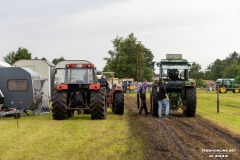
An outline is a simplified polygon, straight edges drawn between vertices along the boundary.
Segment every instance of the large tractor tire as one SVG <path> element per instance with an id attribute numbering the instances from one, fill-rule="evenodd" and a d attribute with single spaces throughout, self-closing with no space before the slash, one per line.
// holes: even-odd
<path id="1" fill-rule="evenodd" d="M 157 91 L 157 87 L 159 86 L 154 86 L 152 87 L 151 98 L 150 96 L 151 102 L 152 114 L 154 117 L 158 117 L 159 116 L 158 113 L 158 106 Z"/>
<path id="2" fill-rule="evenodd" d="M 114 111 L 113 109 L 115 115 L 116 114 L 122 115 L 124 112 L 124 96 L 123 92 L 115 92 L 114 95 Z"/>
<path id="3" fill-rule="evenodd" d="M 226 93 L 227 91 L 227 86 L 219 86 L 219 93 Z"/>
<path id="4" fill-rule="evenodd" d="M 197 99 L 196 98 L 196 88 L 192 87 L 193 88 L 187 88 L 186 91 L 186 107 L 185 116 L 188 117 L 194 117 L 196 112 Z"/>
<path id="5" fill-rule="evenodd" d="M 140 106 L 140 96 L 138 92 L 137 94 L 137 107 L 139 110 Z"/>
<path id="6" fill-rule="evenodd" d="M 54 120 L 62 120 L 67 119 L 69 118 L 69 114 L 68 114 L 69 112 L 67 110 L 67 92 L 65 91 L 61 91 L 55 90 L 54 92 L 53 90 L 52 101 L 52 115 Z"/>
<path id="7" fill-rule="evenodd" d="M 240 92 L 238 88 L 235 88 L 231 91 L 234 93 L 239 93 Z"/>
<path id="8" fill-rule="evenodd" d="M 91 93 L 90 100 L 90 105 L 89 110 L 91 114 L 91 118 L 92 120 L 99 119 L 106 119 L 107 115 L 107 111 L 106 96 L 106 91 L 105 87 L 104 87 L 100 88 L 100 89 L 96 91 L 92 91 Z"/>

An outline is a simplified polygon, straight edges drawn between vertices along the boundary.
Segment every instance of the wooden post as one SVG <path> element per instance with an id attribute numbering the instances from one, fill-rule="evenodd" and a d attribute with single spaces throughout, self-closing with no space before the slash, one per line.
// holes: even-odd
<path id="1" fill-rule="evenodd" d="M 137 42 L 137 81 L 140 82 L 141 82 L 141 49 L 140 51 L 141 47 L 141 42 Z"/>
<path id="2" fill-rule="evenodd" d="M 217 113 L 219 113 L 219 84 L 221 83 L 217 82 Z"/>

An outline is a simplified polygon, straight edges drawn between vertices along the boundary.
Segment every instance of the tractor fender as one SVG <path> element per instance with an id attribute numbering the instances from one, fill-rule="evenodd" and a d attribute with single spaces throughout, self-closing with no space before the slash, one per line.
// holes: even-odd
<path id="1" fill-rule="evenodd" d="M 117 90 L 122 91 L 123 89 L 121 84 L 117 84 L 115 88 L 115 90 Z"/>
<path id="2" fill-rule="evenodd" d="M 66 84 L 58 84 L 57 86 L 57 90 L 61 90 L 59 91 L 63 90 L 67 90 L 68 89 L 68 85 Z"/>
<path id="3" fill-rule="evenodd" d="M 95 90 L 95 91 L 100 89 L 100 83 L 96 83 L 98 84 L 90 84 L 89 87 L 90 90 Z"/>

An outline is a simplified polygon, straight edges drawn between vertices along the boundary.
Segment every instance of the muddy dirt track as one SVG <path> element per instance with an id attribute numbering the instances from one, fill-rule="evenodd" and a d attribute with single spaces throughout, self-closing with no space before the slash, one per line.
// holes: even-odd
<path id="1" fill-rule="evenodd" d="M 170 111 L 172 118 L 168 118 L 164 117 L 160 119 L 151 115 L 139 115 L 136 103 L 136 98 L 131 97 L 125 94 L 125 107 L 129 112 L 129 117 L 128 115 L 130 125 L 133 129 L 146 143 L 146 147 L 144 152 L 145 158 L 150 160 L 167 159 L 171 160 L 180 159 L 182 160 L 187 159 L 228 159 L 240 159 L 240 135 L 234 135 L 223 129 L 222 129 L 203 118 L 199 116 L 192 118 L 183 117 L 182 113 Z M 147 102 L 148 108 L 151 105 Z"/>

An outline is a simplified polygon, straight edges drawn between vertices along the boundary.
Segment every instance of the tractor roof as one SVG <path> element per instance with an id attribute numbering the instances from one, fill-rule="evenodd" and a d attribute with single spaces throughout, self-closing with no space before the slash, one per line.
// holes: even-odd
<path id="1" fill-rule="evenodd" d="M 177 63 L 182 64 L 187 64 L 188 63 L 186 59 L 182 59 L 182 54 L 166 54 L 166 59 L 162 59 L 161 62 L 162 64 L 166 64 L 175 63 L 173 64 Z"/>
<path id="2" fill-rule="evenodd" d="M 161 63 L 177 63 L 186 64 L 189 62 L 185 59 L 163 59 L 162 58 Z"/>

